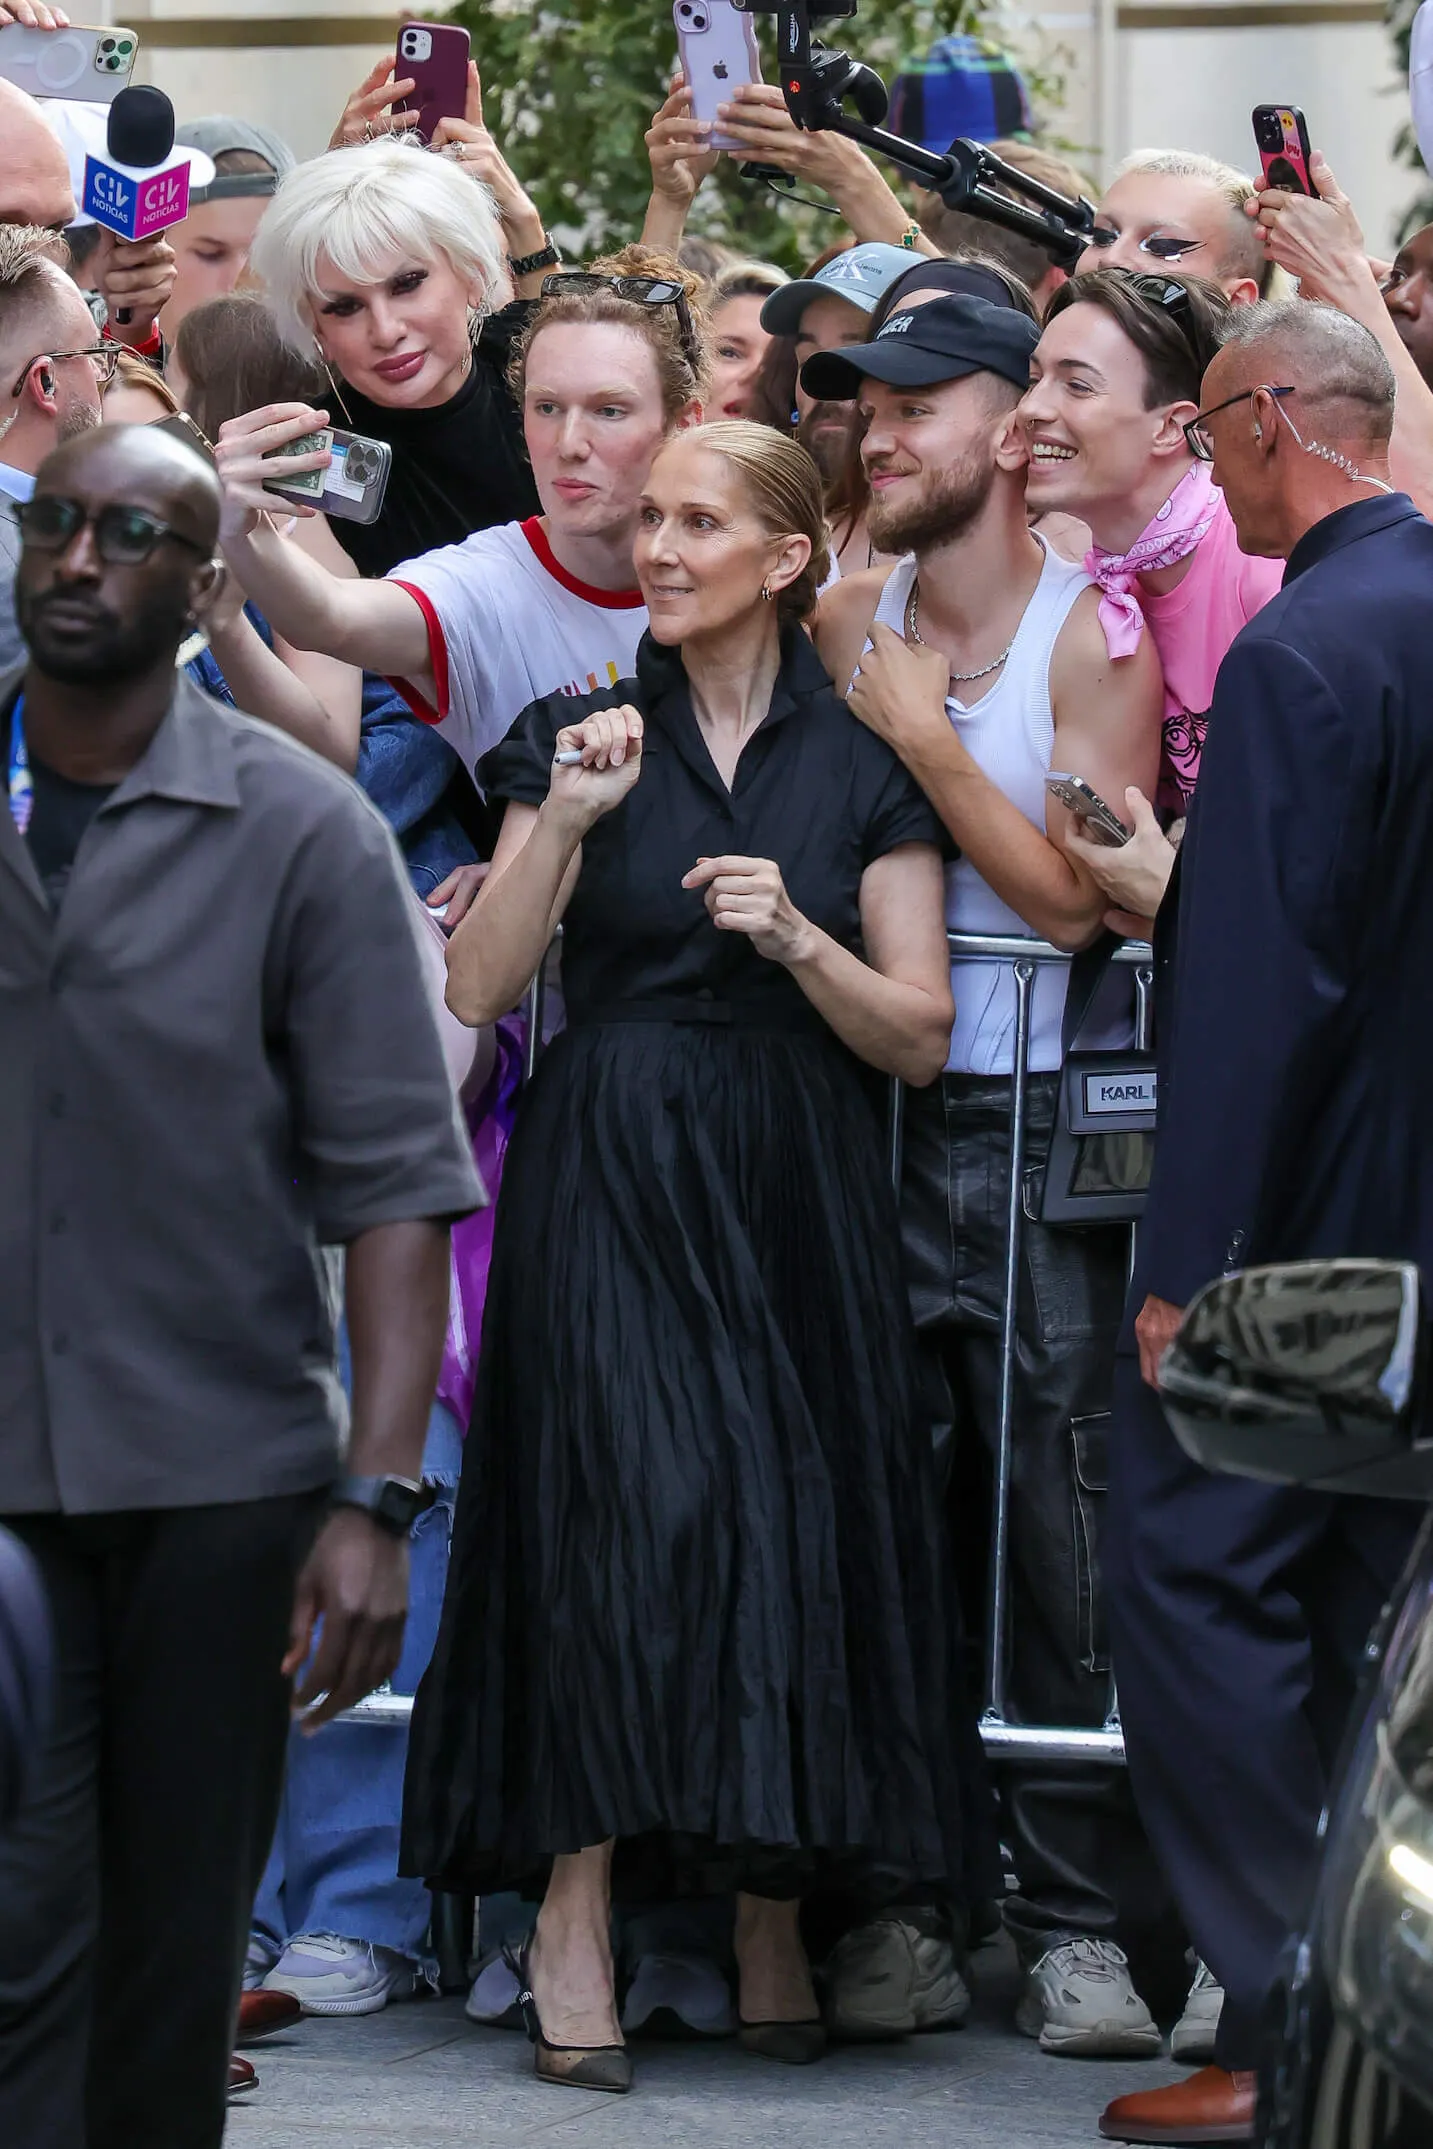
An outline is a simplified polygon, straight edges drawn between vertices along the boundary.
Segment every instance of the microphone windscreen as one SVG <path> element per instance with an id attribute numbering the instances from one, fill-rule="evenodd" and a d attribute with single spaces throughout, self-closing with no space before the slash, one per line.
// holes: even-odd
<path id="1" fill-rule="evenodd" d="M 148 170 L 164 163 L 174 147 L 175 110 L 166 93 L 150 85 L 130 85 L 119 91 L 110 106 L 107 130 L 107 152 L 110 162 L 137 170 Z"/>

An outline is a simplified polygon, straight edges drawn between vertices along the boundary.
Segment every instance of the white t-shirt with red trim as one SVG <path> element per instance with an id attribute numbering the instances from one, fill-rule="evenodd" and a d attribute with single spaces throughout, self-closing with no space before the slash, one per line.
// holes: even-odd
<path id="1" fill-rule="evenodd" d="M 501 741 L 519 714 L 534 700 L 558 691 L 581 695 L 634 674 L 636 649 L 649 620 L 640 591 L 599 590 L 570 575 L 556 560 L 538 518 L 485 529 L 455 545 L 439 548 L 400 565 L 388 576 L 415 597 L 426 618 L 436 709 L 427 703 L 411 681 L 393 681 L 412 709 L 450 741 L 470 772 L 485 753 Z"/>

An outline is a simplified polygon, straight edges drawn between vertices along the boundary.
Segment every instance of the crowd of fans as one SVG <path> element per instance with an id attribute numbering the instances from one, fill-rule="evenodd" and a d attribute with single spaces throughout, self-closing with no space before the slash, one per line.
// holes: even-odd
<path id="1" fill-rule="evenodd" d="M 965 2020 L 971 1951 L 1003 1925 L 1020 1959 L 1017 2027 L 1055 2055 L 1134 2057 L 1172 2050 L 1200 2073 L 1105 2114 L 1115 2139 L 1252 2139 L 1258 2020 L 1313 1867 L 1319 1767 L 1282 1804 L 1283 1867 L 1250 1878 L 1238 1846 L 1266 1793 L 1237 1696 L 1206 1690 L 1182 1797 L 1162 1773 L 1160 1616 L 1193 1657 L 1214 1596 L 1255 1653 L 1265 1597 L 1211 1551 L 1202 1611 L 1150 1549 L 1159 1532 L 1126 1489 L 1115 1539 L 1105 1497 L 1121 1466 L 1117 1365 L 1152 1364 L 1175 1302 L 1128 1286 L 1125 1226 L 1044 1223 L 1039 1192 L 1073 1043 L 1129 1044 L 1134 1017 L 1112 943 L 1156 930 L 1224 706 L 1221 666 L 1317 523 L 1433 502 L 1433 226 L 1378 263 L 1322 159 L 1318 201 L 1270 191 L 1191 149 L 1139 152 L 1112 179 L 1072 274 L 1027 240 L 894 186 L 854 143 L 794 128 L 778 89 L 743 86 L 722 120 L 740 155 L 826 191 L 843 233 L 799 278 L 686 232 L 717 156 L 678 76 L 648 131 L 652 198 L 626 247 L 566 263 L 484 119 L 480 88 L 420 146 L 386 61 L 350 97 L 326 154 L 301 164 L 269 129 L 214 115 L 179 126 L 216 171 L 167 238 L 131 248 L 76 220 L 71 170 L 43 109 L 0 81 L 0 557 L 0 710 L 16 830 L 62 937 L 119 815 L 112 769 L 76 779 L 51 760 L 65 587 L 167 558 L 171 585 L 125 595 L 146 661 L 238 712 L 352 777 L 396 838 L 431 1020 L 398 989 L 347 1071 L 279 1009 L 302 1000 L 301 920 L 376 938 L 374 991 L 397 960 L 368 835 L 351 896 L 327 777 L 305 850 L 268 856 L 294 941 L 264 959 L 262 1032 L 276 1083 L 330 1081 L 356 1124 L 377 1092 L 410 1141 L 387 1157 L 292 1114 L 309 1242 L 348 1244 L 347 1317 L 326 1360 L 343 1260 L 313 1252 L 328 1297 L 296 1344 L 334 1427 L 341 1379 L 362 1427 L 381 1377 L 362 1233 L 401 1218 L 452 1225 L 446 1339 L 426 1371 L 405 1639 L 342 1679 L 299 1621 L 285 1670 L 336 1710 L 387 1674 L 414 1723 L 294 1728 L 226 1848 L 251 1881 L 238 2042 L 313 2016 L 370 2013 L 436 1982 L 429 1888 L 480 1900 L 468 2014 L 533 2034 L 538 2074 L 597 2090 L 631 2086 L 631 2035 L 731 2036 L 775 2061 L 815 2061 L 829 2037 L 892 2038 Z M 82 2040 L 88 1954 L 118 1945 L 102 1895 L 74 1950 L 33 1937 L 55 1915 L 22 1817 L 0 1851 L 0 2110 L 65 2141 L 60 2028 Z M 975 1707 L 1007 1272 L 1012 1088 L 1027 1071 L 1014 1355 L 1010 1722 L 1098 1729 L 1110 1705 L 1111 1623 L 1132 1767 L 983 1757 Z M 329 518 L 268 481 L 331 468 L 324 427 L 382 442 L 392 461 L 377 519 Z M 49 1526 L 89 1508 L 55 1465 L 0 1503 L 49 1576 Z M 1072 959 L 1039 967 L 1024 1023 L 1013 962 L 948 953 L 946 933 L 1035 936 Z M 1134 833 L 1108 848 L 1046 790 L 1059 770 L 1089 784 Z M 184 2143 L 129 2080 L 134 2133 L 106 2130 L 92 2051 L 87 2141 Z M 189 2006 L 233 2024 L 222 1902 Z M 1089 184 L 1048 148 L 1002 139 L 1006 160 L 1071 196 Z M 159 1465 L 99 1510 L 198 1507 Z M 237 1167 L 205 1228 L 242 1239 L 260 1197 Z M 1305 1532 L 1279 1614 L 1292 1648 L 1318 1550 Z M 882 1077 L 906 1084 L 901 1186 L 891 1190 Z M 545 964 L 554 977 L 546 1039 L 524 1037 L 523 994 Z M 185 1192 L 157 1178 L 132 1215 L 141 1242 Z M 175 763 L 158 788 L 220 804 L 223 786 Z M 254 1491 L 321 1492 L 330 1458 Z M 210 1347 L 241 1387 L 253 1367 L 220 1325 Z M 1180 1046 L 1161 1008 L 1161 1081 L 1181 1082 Z M 438 1024 L 449 1079 L 428 1144 Z M 1269 1721 L 1305 1704 L 1273 1682 Z M 35 1045 L 34 1092 L 62 1075 Z M 204 904 L 245 907 L 241 879 Z"/>

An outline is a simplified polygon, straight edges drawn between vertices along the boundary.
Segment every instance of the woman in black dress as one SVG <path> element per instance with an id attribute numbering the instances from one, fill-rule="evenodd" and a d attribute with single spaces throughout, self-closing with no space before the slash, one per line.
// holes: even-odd
<path id="1" fill-rule="evenodd" d="M 859 1065 L 924 1084 L 945 1064 L 951 1017 L 936 820 L 896 757 L 848 714 L 801 629 L 826 564 L 819 478 L 804 449 L 739 421 L 679 433 L 656 456 L 635 555 L 652 622 L 632 681 L 532 704 L 480 774 L 509 805 L 490 879 L 449 945 L 449 1004 L 474 1025 L 513 1004 L 562 920 L 567 1023 L 525 1097 L 507 1161 L 441 1636 L 414 1715 L 405 1818 L 405 1865 L 450 1888 L 547 1890 L 521 1980 L 533 1996 L 538 2073 L 595 2088 L 627 2088 L 608 1943 L 609 1890 L 735 1889 L 742 2042 L 777 2059 L 814 2059 L 824 2040 L 797 1922 L 800 1898 L 817 1880 L 964 1881 L 978 1828 L 965 1825 L 975 1735 L 948 1658 L 937 1513 L 879 1122 L 883 1089 Z"/>

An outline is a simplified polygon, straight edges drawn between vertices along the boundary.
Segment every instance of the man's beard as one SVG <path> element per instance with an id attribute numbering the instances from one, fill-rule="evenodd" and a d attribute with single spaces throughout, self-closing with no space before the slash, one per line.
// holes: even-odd
<path id="1" fill-rule="evenodd" d="M 96 409 L 76 400 L 69 403 L 57 416 L 56 433 L 56 445 L 62 445 L 70 440 L 99 427 L 102 422 L 102 414 Z"/>
<path id="2" fill-rule="evenodd" d="M 46 623 L 47 599 L 62 595 L 71 600 L 76 594 L 71 587 L 51 588 L 37 599 L 17 583 L 15 595 L 19 627 L 37 667 L 45 677 L 79 686 L 113 679 L 116 683 L 141 675 L 177 648 L 191 622 L 186 592 L 161 590 L 148 603 L 122 617 L 95 602 L 92 606 L 92 629 L 83 641 L 69 634 L 52 638 Z"/>
<path id="3" fill-rule="evenodd" d="M 980 517 L 993 490 L 996 474 L 995 460 L 979 461 L 969 455 L 952 469 L 930 473 L 916 497 L 887 502 L 881 494 L 874 494 L 867 516 L 867 530 L 874 550 L 889 555 L 927 551 L 958 537 Z"/>
<path id="4" fill-rule="evenodd" d="M 817 403 L 800 419 L 796 439 L 810 454 L 818 469 L 824 490 L 828 492 L 842 477 L 846 464 L 853 430 L 853 406 L 846 404 Z"/>

